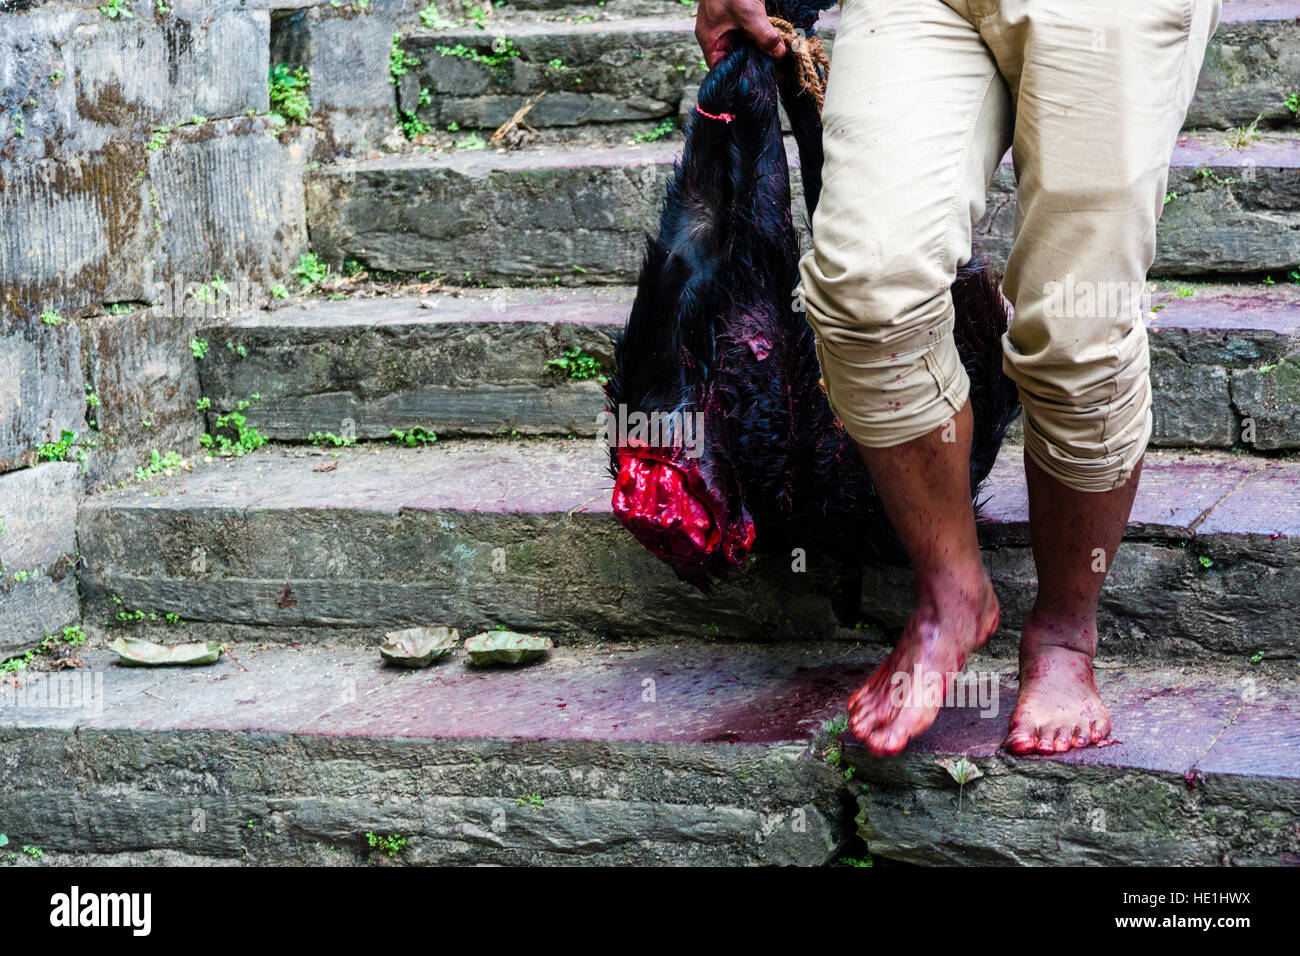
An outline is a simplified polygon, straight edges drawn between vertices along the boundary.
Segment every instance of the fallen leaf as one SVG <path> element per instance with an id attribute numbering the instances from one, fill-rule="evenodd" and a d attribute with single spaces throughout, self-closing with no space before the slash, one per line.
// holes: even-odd
<path id="1" fill-rule="evenodd" d="M 538 635 L 528 635 L 505 631 L 492 631 L 476 635 L 467 640 L 464 646 L 474 664 L 502 664 L 515 665 L 529 662 L 542 656 L 555 645 L 550 638 Z"/>
<path id="2" fill-rule="evenodd" d="M 339 461 L 337 458 L 324 463 L 316 465 L 313 469 L 314 472 L 332 472 L 338 467 Z"/>
<path id="3" fill-rule="evenodd" d="M 119 663 L 128 666 L 202 665 L 215 663 L 221 655 L 221 645 L 217 643 L 197 643 L 165 646 L 134 638 L 118 638 L 108 647 L 119 655 Z"/>
<path id="4" fill-rule="evenodd" d="M 380 647 L 381 656 L 386 662 L 405 667 L 426 667 L 453 650 L 460 641 L 459 632 L 454 628 L 442 626 L 412 628 L 387 633 Z"/>
<path id="5" fill-rule="evenodd" d="M 277 599 L 276 604 L 280 609 L 296 606 L 298 602 L 292 596 L 291 586 L 289 582 L 286 582 L 283 589 Z"/>
<path id="6" fill-rule="evenodd" d="M 966 756 L 955 759 L 940 759 L 936 762 L 944 768 L 957 783 L 961 785 L 983 776 L 983 772 L 972 762 Z"/>

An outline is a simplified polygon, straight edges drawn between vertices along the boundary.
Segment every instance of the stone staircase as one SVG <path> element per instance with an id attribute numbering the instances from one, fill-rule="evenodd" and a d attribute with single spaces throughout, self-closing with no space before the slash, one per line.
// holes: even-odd
<path id="1" fill-rule="evenodd" d="M 1012 759 L 998 749 L 1015 696 L 1015 645 L 1033 585 L 1019 444 L 1009 442 L 991 478 L 980 531 L 1004 611 L 1002 631 L 967 665 L 987 696 L 950 709 L 901 759 L 877 761 L 837 731 L 844 701 L 885 652 L 908 595 L 905 568 L 792 567 L 766 556 L 711 597 L 685 586 L 619 527 L 611 512 L 606 450 L 595 441 L 600 385 L 555 373 L 546 363 L 573 348 L 607 366 L 680 133 L 656 130 L 685 113 L 702 72 L 687 7 L 667 0 L 610 0 L 606 6 L 506 0 L 483 24 L 454 7 L 417 21 L 413 4 L 377 0 L 372 14 L 310 5 L 270 16 L 271 53 L 312 68 L 315 140 L 303 180 L 311 249 L 336 269 L 428 274 L 432 291 L 331 301 L 323 295 L 192 326 L 204 357 L 175 342 L 167 361 L 194 366 L 176 407 L 206 397 L 204 431 L 234 410 L 271 443 L 240 457 L 204 459 L 85 497 L 73 513 L 60 506 L 77 466 L 53 462 L 5 475 L 25 509 L 0 508 L 30 565 L 68 564 L 0 605 L 36 625 L 54 608 L 77 607 L 91 640 L 84 670 L 27 674 L 20 689 L 0 685 L 1 831 L 60 862 L 317 863 L 827 863 L 862 854 L 912 863 L 1300 863 L 1300 461 L 1300 283 L 1300 123 L 1286 98 L 1300 91 L 1300 2 L 1228 2 L 1172 170 L 1148 315 L 1156 395 L 1156 433 L 1129 531 L 1104 594 L 1099 678 L 1115 719 L 1115 745 L 1054 758 Z M 386 630 L 425 623 L 544 632 L 559 645 L 547 662 L 521 671 L 475 670 L 456 660 L 414 673 L 382 668 L 373 647 Z M 162 641 L 223 640 L 234 653 L 211 668 L 146 671 L 117 668 L 100 645 L 140 611 L 127 633 Z M 996 262 L 1004 258 L 1015 213 L 1011 168 L 1003 164 L 978 235 Z M 376 124 L 391 128 L 393 106 L 433 128 L 418 145 L 382 155 L 357 143 Z M 528 116 L 535 142 L 505 154 L 475 147 L 529 98 L 545 93 Z M 389 77 L 395 21 L 407 72 Z M 370 845 L 367 833 L 406 840 L 395 855 Z M 391 441 L 418 428 L 439 440 Z M 2 637 L 0 659 L 27 648 Z M 963 755 L 981 776 L 950 769 Z"/>

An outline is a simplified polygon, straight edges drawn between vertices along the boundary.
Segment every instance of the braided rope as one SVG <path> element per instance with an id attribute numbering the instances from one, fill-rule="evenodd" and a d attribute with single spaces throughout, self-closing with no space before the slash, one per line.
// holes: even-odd
<path id="1" fill-rule="evenodd" d="M 829 59 L 823 49 L 820 36 L 808 37 L 797 31 L 790 22 L 782 18 L 769 16 L 769 20 L 779 33 L 786 44 L 794 61 L 796 76 L 803 92 L 813 95 L 816 100 L 819 113 L 823 107 L 826 82 L 829 70 Z"/>

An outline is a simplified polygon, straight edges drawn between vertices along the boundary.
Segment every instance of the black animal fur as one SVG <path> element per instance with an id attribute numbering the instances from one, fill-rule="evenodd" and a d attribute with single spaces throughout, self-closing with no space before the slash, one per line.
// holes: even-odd
<path id="1" fill-rule="evenodd" d="M 798 149 L 805 204 L 810 221 L 821 186 L 821 123 L 816 103 L 779 64 L 744 40 L 711 70 L 698 91 L 700 108 L 712 114 L 734 114 L 730 124 L 692 113 L 682 153 L 667 189 L 657 236 L 649 236 L 638 291 L 627 325 L 616 344 L 616 370 L 605 389 L 611 407 L 645 411 L 705 413 L 704 455 L 690 467 L 722 504 L 728 522 L 741 522 L 752 516 L 758 549 L 817 548 L 850 560 L 899 559 L 902 553 L 853 442 L 838 423 L 820 387 L 813 331 L 794 306 L 799 250 L 792 216 L 787 156 L 778 114 L 778 99 L 785 108 Z M 991 469 L 1006 429 L 1019 411 L 1014 387 L 1002 371 L 1001 336 L 1008 320 L 995 278 L 978 256 L 960 270 L 953 288 L 957 344 L 970 379 L 975 426 L 970 475 L 973 498 Z M 808 33 L 827 0 L 777 1 L 768 8 Z M 717 556 L 706 564 L 668 559 L 681 576 L 707 590 L 713 577 L 725 578 L 729 563 Z M 610 467 L 617 477 L 621 450 L 613 448 Z"/>

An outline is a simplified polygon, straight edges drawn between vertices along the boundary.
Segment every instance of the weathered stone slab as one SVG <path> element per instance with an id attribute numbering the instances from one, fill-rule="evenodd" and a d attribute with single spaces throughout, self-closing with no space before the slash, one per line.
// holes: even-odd
<path id="1" fill-rule="evenodd" d="M 242 278 L 260 283 L 264 289 L 285 279 L 306 243 L 305 208 L 300 180 L 311 137 L 281 145 L 270 133 L 275 127 L 263 117 L 194 123 L 167 133 L 160 148 L 147 151 L 143 142 L 112 142 L 96 153 L 41 161 L 0 171 L 0 313 L 33 317 L 47 309 L 70 312 L 99 308 L 106 302 L 153 302 L 155 282 L 207 282 L 217 274 L 233 285 Z"/>
<path id="2" fill-rule="evenodd" d="M 1233 371 L 1231 379 L 1231 389 L 1234 402 L 1241 414 L 1243 427 L 1250 427 L 1247 435 L 1255 448 L 1267 450 L 1292 449 L 1300 445 L 1300 353 L 1293 353 L 1278 361 L 1258 368 Z"/>
<path id="3" fill-rule="evenodd" d="M 422 62 L 403 84 L 401 107 L 440 129 L 453 122 L 464 128 L 494 128 L 507 121 L 528 97 L 542 97 L 528 114 L 527 122 L 534 127 L 566 127 L 667 118 L 677 114 L 685 83 L 698 83 L 705 71 L 691 20 L 654 18 L 585 24 L 543 22 L 515 25 L 504 31 L 464 29 L 417 32 L 402 45 Z M 421 90 L 429 90 L 428 105 L 421 107 L 417 101 Z"/>
<path id="4" fill-rule="evenodd" d="M 509 7 L 499 8 L 481 30 L 464 25 L 415 32 L 403 45 L 423 61 L 403 83 L 402 107 L 439 129 L 452 122 L 463 128 L 495 129 L 529 98 L 545 94 L 528 116 L 529 124 L 540 129 L 587 127 L 671 118 L 693 100 L 695 86 L 704 74 L 692 18 L 679 16 L 681 8 L 664 8 L 639 15 L 613 11 L 614 4 L 592 10 L 596 21 L 574 19 L 545 21 L 521 16 Z M 1293 2 L 1264 4 L 1226 3 L 1219 29 L 1210 44 L 1186 124 L 1188 128 L 1230 128 L 1249 124 L 1259 116 L 1263 125 L 1290 125 L 1297 115 L 1286 105 L 1300 71 L 1300 11 Z M 833 9 L 823 14 L 817 27 L 829 54 L 840 16 Z M 471 55 L 439 54 L 437 47 L 462 48 Z M 430 91 L 427 105 L 416 103 L 421 88 Z"/>
<path id="5" fill-rule="evenodd" d="M 10 103 L 0 116 L 0 139 L 7 144 L 0 166 L 61 156 L 77 156 L 101 150 L 111 140 L 146 139 L 155 128 L 190 123 L 196 115 L 208 119 L 241 115 L 247 110 L 266 111 L 269 101 L 266 81 L 269 16 L 265 10 L 242 9 L 238 4 L 171 4 L 168 13 L 158 14 L 152 5 L 139 4 L 134 16 L 108 19 L 90 2 L 77 8 L 67 4 L 48 5 L 5 15 L 0 37 L 0 78 Z"/>
<path id="6" fill-rule="evenodd" d="M 1208 48 L 1198 85 L 1186 121 L 1187 128 L 1226 128 L 1249 124 L 1260 116 L 1263 125 L 1296 123 L 1296 114 L 1286 106 L 1287 98 L 1296 92 L 1296 77 L 1300 75 L 1300 6 L 1291 0 L 1273 3 L 1234 3 L 1224 3 L 1220 24 Z"/>
<path id="7" fill-rule="evenodd" d="M 390 79 L 390 52 L 395 32 L 408 31 L 418 25 L 418 6 L 401 0 L 375 0 L 362 10 L 351 4 L 288 4 L 276 10 L 272 24 L 271 61 L 307 70 L 311 79 L 308 93 L 312 106 L 312 121 L 323 133 L 316 156 L 322 161 L 331 161 L 341 156 L 362 154 L 377 147 L 395 129 L 397 93 Z"/>
<path id="8" fill-rule="evenodd" d="M 47 634 L 58 632 L 64 626 L 78 621 L 80 612 L 74 563 L 77 551 L 75 520 L 80 488 L 75 463 L 48 463 L 0 475 L 0 570 L 0 661 L 35 647 Z"/>
<path id="9" fill-rule="evenodd" d="M 504 154 L 482 151 L 376 159 L 321 170 L 308 181 L 312 246 L 336 265 L 350 258 L 377 269 L 413 272 L 429 269 L 470 283 L 547 282 L 570 284 L 634 282 L 643 248 L 642 235 L 656 220 L 676 144 L 655 143 L 624 147 L 527 150 Z M 1241 150 L 1228 149 L 1222 135 L 1184 136 L 1175 153 L 1169 189 L 1179 195 L 1164 209 L 1153 275 L 1257 274 L 1268 270 L 1282 277 L 1300 261 L 1300 151 L 1294 137 L 1274 133 Z M 1010 248 L 1015 216 L 1014 175 L 1008 162 L 995 175 L 986 215 L 976 227 L 976 240 L 1000 268 Z"/>
<path id="10" fill-rule="evenodd" d="M 1152 298 L 1157 310 L 1147 315 L 1155 394 L 1153 445 L 1167 446 L 1285 448 L 1300 445 L 1300 435 L 1290 425 L 1288 409 L 1261 414 L 1260 370 L 1274 367 L 1295 346 L 1300 328 L 1300 288 L 1285 283 L 1272 286 L 1212 286 L 1193 284 L 1166 288 Z"/>
<path id="11" fill-rule="evenodd" d="M 34 320 L 8 322 L 10 330 L 0 332 L 0 472 L 32 464 L 41 445 L 59 440 L 63 431 L 84 432 L 85 393 L 83 389 L 80 356 L 81 339 L 77 327 L 70 323 L 53 326 Z"/>
<path id="12" fill-rule="evenodd" d="M 384 158 L 322 169 L 309 177 L 307 187 L 312 247 L 336 265 L 350 258 L 377 269 L 413 272 L 429 269 L 461 279 L 499 284 L 522 280 L 609 283 L 634 281 L 643 253 L 643 235 L 662 199 L 662 188 L 674 157 L 672 144 L 650 144 L 640 147 L 498 154 L 484 151 L 451 155 Z"/>
<path id="13" fill-rule="evenodd" d="M 342 449 L 334 471 L 313 470 L 334 460 L 329 452 L 262 453 L 197 471 L 189 479 L 161 480 L 94 499 L 83 513 L 84 592 L 96 621 L 116 613 L 109 597 L 119 594 L 132 608 L 175 613 L 206 626 L 257 626 L 291 640 L 372 640 L 396 623 L 415 624 L 436 617 L 470 632 L 502 625 L 514 630 L 548 630 L 563 639 L 579 634 L 634 636 L 829 636 L 839 627 L 831 609 L 830 564 L 813 562 L 807 574 L 792 574 L 787 561 L 776 561 L 768 576 L 743 576 L 735 587 L 710 598 L 683 584 L 618 525 L 610 513 L 611 484 L 599 444 L 588 441 L 507 443 L 463 440 L 422 450 Z"/>
<path id="14" fill-rule="evenodd" d="M 306 243 L 305 212 L 300 178 L 308 147 L 303 140 L 283 147 L 272 134 L 274 127 L 262 118 L 248 118 L 177 130 L 172 143 L 149 154 L 148 173 L 150 216 L 157 237 L 151 282 L 174 283 L 178 275 L 186 282 L 205 282 L 219 275 L 230 285 L 249 279 L 265 289 L 287 279 Z"/>
<path id="15" fill-rule="evenodd" d="M 1156 259 L 1150 272 L 1151 276 L 1257 274 L 1272 271 L 1278 279 L 1300 263 L 1300 148 L 1294 135 L 1268 134 L 1242 149 L 1230 148 L 1222 134 L 1184 134 L 1175 150 L 1167 187 L 1169 197 L 1158 227 Z M 976 227 L 975 239 L 1000 269 L 1009 253 L 1015 222 L 1015 179 L 1009 160 L 1004 160 L 993 180 L 986 214 Z"/>
<path id="16" fill-rule="evenodd" d="M 195 115 L 209 119 L 237 116 L 249 109 L 264 113 L 269 108 L 267 51 L 269 43 L 269 17 L 266 10 L 216 10 L 209 8 L 200 16 L 186 18 L 178 15 L 110 21 L 94 12 L 73 30 L 68 78 L 75 77 L 78 118 L 103 125 L 117 135 L 190 122 Z"/>
<path id="17" fill-rule="evenodd" d="M 370 855 L 365 833 L 400 834 L 408 842 L 397 863 L 749 863 L 818 865 L 830 861 L 849 832 L 840 775 L 806 753 L 808 744 L 862 675 L 861 651 L 841 648 L 696 648 L 562 649 L 527 670 L 470 669 L 459 657 L 426 671 L 394 673 L 371 651 L 238 650 L 246 672 L 227 659 L 210 668 L 144 673 L 109 666 L 105 654 L 90 655 L 93 671 L 42 677 L 19 691 L 0 692 L 0 754 L 10 772 L 0 824 L 8 835 L 53 851 L 107 853 L 165 848 L 256 863 L 306 862 L 364 863 Z M 60 680 L 99 689 L 86 706 L 32 707 L 49 698 L 46 686 Z"/>
<path id="18" fill-rule="evenodd" d="M 33 317 L 48 309 L 63 311 L 89 305 L 142 298 L 152 243 L 146 212 L 148 208 L 147 190 L 137 174 L 144 168 L 146 154 L 143 143 L 113 143 L 85 156 L 55 158 L 0 166 L 0 317 L 18 316 Z"/>
<path id="19" fill-rule="evenodd" d="M 203 332 L 210 341 L 232 347 L 213 349 L 201 363 L 204 390 L 215 416 L 256 392 L 263 400 L 246 412 L 262 433 L 290 442 L 320 431 L 383 439 L 393 430 L 421 426 L 445 434 L 592 434 L 603 402 L 595 383 L 563 380 L 545 366 L 566 348 L 578 347 L 609 368 L 612 364 L 612 335 L 624 324 L 634 292 L 630 288 L 465 290 L 420 298 L 320 301 L 253 314 Z M 1300 445 L 1300 433 L 1290 426 L 1293 411 L 1284 403 L 1262 415 L 1245 391 L 1249 382 L 1281 380 L 1287 372 L 1277 364 L 1300 343 L 1300 287 L 1153 283 L 1147 316 L 1153 368 L 1155 426 L 1152 443 L 1158 447 L 1290 448 Z M 1233 375 L 1242 400 L 1233 401 Z"/>
<path id="20" fill-rule="evenodd" d="M 313 470 L 336 460 L 331 453 L 273 451 L 90 500 L 80 514 L 87 616 L 100 621 L 115 611 L 108 597 L 119 594 L 131 608 L 178 614 L 198 627 L 297 642 L 370 640 L 388 629 L 436 620 L 469 629 L 541 630 L 558 636 L 779 638 L 788 635 L 863 638 L 850 628 L 860 617 L 896 625 L 908 609 L 908 571 L 897 568 L 866 567 L 862 580 L 818 559 L 806 574 L 794 574 L 785 560 L 761 559 L 711 597 L 684 585 L 622 529 L 610 512 L 610 487 L 602 448 L 593 442 L 459 442 L 419 450 L 343 449 L 331 471 Z M 1296 658 L 1300 652 L 1292 622 L 1300 611 L 1294 589 L 1296 503 L 1281 494 L 1296 481 L 1297 466 L 1224 456 L 1191 456 L 1190 462 L 1150 455 L 1132 526 L 1102 598 L 1103 647 L 1117 657 L 1192 656 Z M 986 512 L 987 559 L 1006 612 L 994 647 L 1013 650 L 1017 627 L 1032 600 L 1033 564 L 1025 540 L 1024 492 L 1014 449 L 1010 447 L 991 482 Z M 1223 529 L 1206 523 L 1226 501 L 1239 519 Z"/>
<path id="21" fill-rule="evenodd" d="M 1294 722 L 1300 688 L 1292 681 L 1259 678 L 1248 670 L 1200 673 L 1168 669 L 1099 669 L 1097 682 L 1112 715 L 1115 744 L 1048 758 L 1012 758 L 1000 748 L 1015 697 L 1014 668 L 1003 672 L 996 719 L 973 707 L 947 708 L 901 759 L 875 760 L 857 742 L 844 740 L 843 757 L 856 770 L 859 833 L 877 855 L 916 863 L 1070 865 L 1090 864 L 1203 865 L 1293 863 L 1300 859 L 1300 746 L 1295 739 Z M 938 761 L 964 755 L 984 773 L 960 788 Z"/>
<path id="22" fill-rule="evenodd" d="M 87 460 L 87 482 L 91 487 L 135 474 L 136 468 L 148 460 L 152 450 L 180 452 L 188 457 L 196 451 L 203 418 L 195 408 L 199 397 L 198 376 L 190 344 L 200 323 L 206 320 L 196 316 L 170 315 L 166 309 L 140 309 L 121 315 L 108 315 L 85 321 L 86 354 L 88 382 L 99 403 L 87 413 L 96 425 L 100 445 Z"/>
<path id="23" fill-rule="evenodd" d="M 255 392 L 262 399 L 244 412 L 259 431 L 275 439 L 299 440 L 320 431 L 363 438 L 387 439 L 393 429 L 429 428 L 441 435 L 464 434 L 493 435 L 503 432 L 595 435 L 605 400 L 597 380 L 570 380 L 547 367 L 547 362 L 576 347 L 610 369 L 613 363 L 611 337 L 630 307 L 630 290 L 589 293 L 559 290 L 506 289 L 489 292 L 470 290 L 463 295 L 312 303 L 254 315 L 230 325 L 205 330 L 204 335 L 217 345 L 200 364 L 203 394 L 212 400 L 212 416 L 229 410 Z"/>

